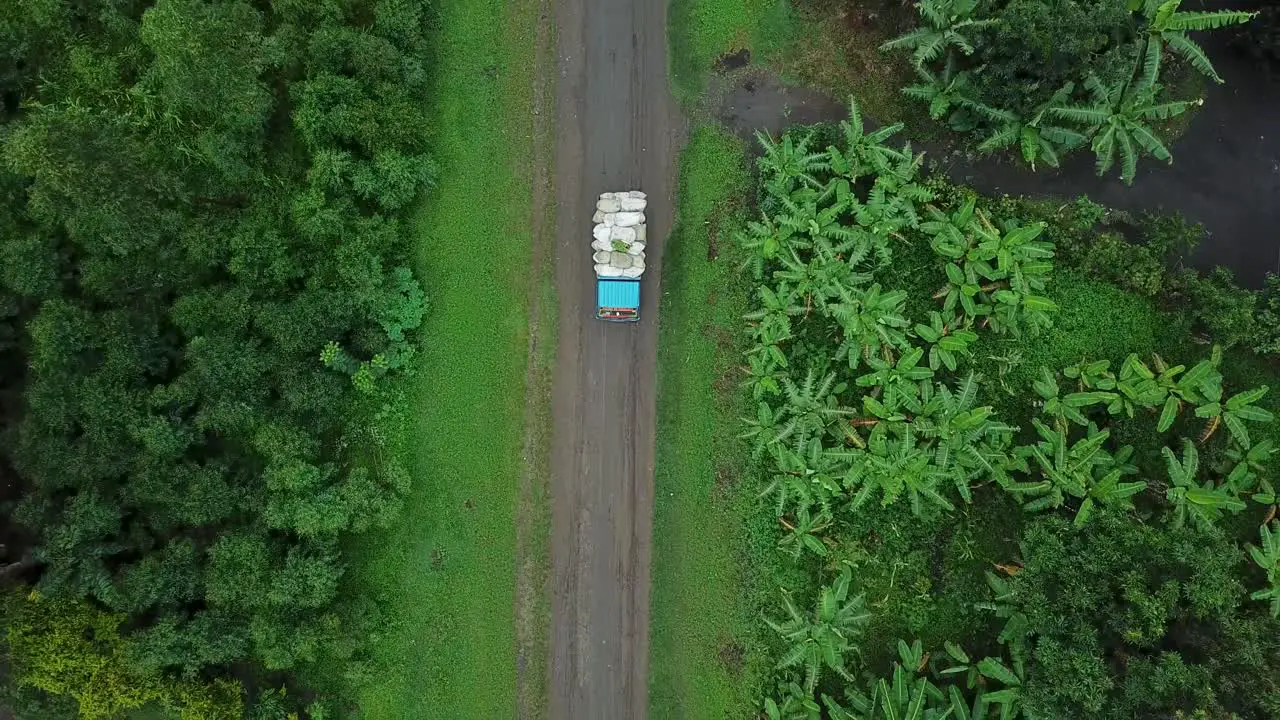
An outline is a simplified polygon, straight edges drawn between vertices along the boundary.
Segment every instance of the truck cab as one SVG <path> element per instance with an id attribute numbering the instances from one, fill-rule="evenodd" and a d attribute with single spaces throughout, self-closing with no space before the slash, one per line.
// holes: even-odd
<path id="1" fill-rule="evenodd" d="M 639 320 L 640 296 L 640 279 L 598 278 L 596 284 L 597 309 L 596 318 L 603 320 L 621 322 L 634 322 Z"/>

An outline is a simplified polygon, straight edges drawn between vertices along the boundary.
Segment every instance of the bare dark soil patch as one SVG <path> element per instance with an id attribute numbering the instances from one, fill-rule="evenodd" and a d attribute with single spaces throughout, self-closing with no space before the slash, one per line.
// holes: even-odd
<path id="1" fill-rule="evenodd" d="M 744 666 L 745 650 L 739 643 L 729 641 L 721 644 L 718 653 L 721 664 L 734 675 L 739 675 L 742 671 Z"/>
<path id="2" fill-rule="evenodd" d="M 735 52 L 727 53 L 717 58 L 714 67 L 717 72 L 722 73 L 728 72 L 742 68 L 749 64 L 752 56 L 749 50 L 744 48 Z"/>

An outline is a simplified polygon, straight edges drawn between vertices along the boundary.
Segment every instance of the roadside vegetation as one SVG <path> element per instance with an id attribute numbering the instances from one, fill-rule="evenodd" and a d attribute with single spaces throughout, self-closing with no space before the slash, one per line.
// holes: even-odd
<path id="1" fill-rule="evenodd" d="M 530 135 L 536 2 L 471 1 L 436 4 L 435 30 L 449 48 L 436 58 L 432 96 L 426 106 L 427 127 L 433 128 L 432 149 L 440 169 L 438 186 L 414 214 L 415 262 L 427 287 L 434 289 L 432 311 L 424 317 L 422 358 L 409 393 L 409 432 L 397 458 L 410 470 L 415 490 L 407 497 L 402 520 L 393 531 L 363 540 L 354 559 L 361 590 L 381 599 L 391 624 L 379 638 L 371 667 L 377 671 L 357 687 L 361 718 L 505 718 L 515 714 L 515 531 L 524 424 L 526 381 L 530 293 L 542 291 L 541 278 L 529 271 L 533 217 L 528 172 L 532 148 Z M 504 199 L 477 213 L 477 199 Z M 502 237 L 478 253 L 478 241 Z M 542 658 L 532 658 L 530 673 L 543 666 Z"/>
<path id="2" fill-rule="evenodd" d="M 514 664 L 510 611 L 492 623 L 494 603 L 513 596 L 512 527 L 521 451 L 525 367 L 530 207 L 512 202 L 485 218 L 473 212 L 476 197 L 526 198 L 527 179 L 514 171 L 527 157 L 531 4 L 368 0 L 340 4 L 95 0 L 82 3 L 19 3 L 0 23 L 0 483 L 1 704 L 22 719 L 151 717 L 226 718 L 438 717 L 511 715 Z M 497 229 L 506 243 L 477 261 L 475 243 Z"/>
<path id="3" fill-rule="evenodd" d="M 1280 656 L 1276 635 L 1275 497 L 1270 462 L 1276 444 L 1274 370 L 1253 348 L 1276 331 L 1266 314 L 1238 314 L 1231 323 L 1197 292 L 1204 279 L 1193 272 L 1168 273 L 1161 252 L 1174 252 L 1195 230 L 1151 218 L 1128 230 L 1146 233 L 1145 244 L 1128 244 L 1114 230 L 1123 220 L 1088 202 L 1050 206 L 1014 199 L 988 199 L 919 172 L 920 157 L 887 144 L 897 126 L 866 133 L 855 107 L 841 127 L 794 131 L 780 139 L 761 138 L 759 211 L 740 238 L 754 282 L 747 378 L 754 407 L 741 423 L 762 513 L 774 522 L 775 551 L 794 564 L 765 585 L 782 586 L 775 605 L 760 621 L 777 661 L 771 687 L 759 706 L 768 718 L 881 717 L 918 706 L 963 717 L 1059 717 L 1084 711 L 1091 717 L 1272 717 L 1280 705 L 1280 687 L 1270 680 Z"/>
<path id="4" fill-rule="evenodd" d="M 742 251 L 732 240 L 733 231 L 745 222 L 752 187 L 743 142 L 711 126 L 696 128 L 680 158 L 680 178 L 676 225 L 664 251 L 658 368 L 657 451 L 655 490 L 650 715 L 665 718 L 746 717 L 751 713 L 768 667 L 768 657 L 753 628 L 764 596 L 754 589 L 764 577 L 743 551 L 749 540 L 755 498 L 741 476 L 746 469 L 735 438 L 735 420 L 743 409 L 738 368 L 745 339 L 738 330 L 747 306 L 748 280 L 738 271 Z"/>

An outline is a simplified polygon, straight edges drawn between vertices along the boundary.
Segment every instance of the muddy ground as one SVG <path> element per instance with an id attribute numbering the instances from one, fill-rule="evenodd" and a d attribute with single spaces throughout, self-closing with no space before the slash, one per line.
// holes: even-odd
<path id="1" fill-rule="evenodd" d="M 1208 87 L 1204 105 L 1195 115 L 1188 130 L 1170 148 L 1175 162 L 1171 166 L 1147 157 L 1141 158 L 1134 186 L 1126 187 L 1117 179 L 1096 177 L 1093 155 L 1085 149 L 1064 160 L 1062 169 L 1034 172 L 1009 160 L 996 157 L 972 157 L 917 142 L 913 145 L 951 178 L 986 193 L 1074 198 L 1085 194 L 1098 203 L 1132 212 L 1180 212 L 1189 221 L 1202 223 L 1207 233 L 1192 262 L 1201 267 L 1221 265 L 1231 268 L 1243 286 L 1260 287 L 1266 273 L 1280 271 L 1280 82 L 1254 61 L 1228 46 L 1225 34 L 1201 40 L 1226 84 Z M 834 99 L 809 89 L 784 87 L 765 72 L 747 71 L 726 81 L 715 116 L 736 133 L 749 139 L 757 128 L 777 133 L 788 125 L 835 121 L 847 116 L 844 99 Z"/>
<path id="2" fill-rule="evenodd" d="M 675 158 L 683 132 L 680 117 L 667 82 L 666 3 L 646 0 L 562 0 L 556 3 L 558 62 L 555 159 L 556 223 L 555 256 L 559 311 L 558 347 L 552 405 L 553 592 L 550 661 L 550 718 L 605 720 L 646 717 L 650 543 L 653 496 L 656 337 L 662 242 L 670 230 L 673 214 Z M 643 281 L 641 321 L 634 324 L 609 323 L 594 319 L 594 278 L 590 246 L 594 200 L 601 191 L 640 189 L 649 194 L 647 268 Z"/>

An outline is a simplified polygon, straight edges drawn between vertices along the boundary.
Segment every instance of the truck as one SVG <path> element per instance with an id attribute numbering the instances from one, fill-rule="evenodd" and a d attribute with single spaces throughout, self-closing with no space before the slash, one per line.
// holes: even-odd
<path id="1" fill-rule="evenodd" d="M 593 238 L 591 243 L 596 281 L 596 318 L 616 322 L 635 322 L 639 320 L 641 278 L 645 268 L 646 225 L 644 212 L 647 204 L 646 194 L 638 190 L 600 193 L 593 218 Z"/>

